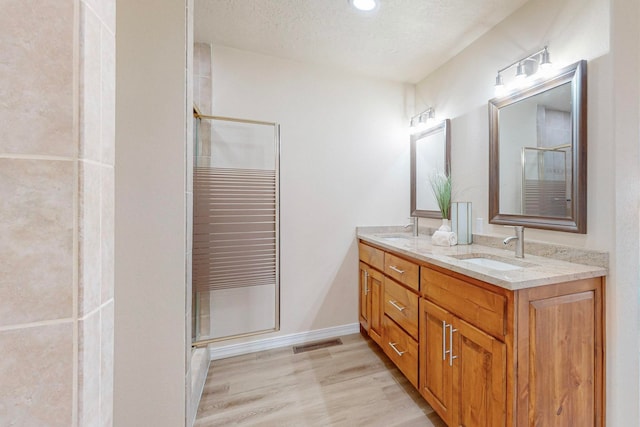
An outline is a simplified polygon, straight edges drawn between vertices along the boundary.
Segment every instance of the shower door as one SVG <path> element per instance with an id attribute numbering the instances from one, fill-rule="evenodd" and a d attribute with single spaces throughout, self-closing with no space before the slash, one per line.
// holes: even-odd
<path id="1" fill-rule="evenodd" d="M 194 296 L 194 345 L 201 345 L 219 340 L 279 330 L 279 126 L 273 123 L 199 115 L 194 150 L 193 282 Z"/>

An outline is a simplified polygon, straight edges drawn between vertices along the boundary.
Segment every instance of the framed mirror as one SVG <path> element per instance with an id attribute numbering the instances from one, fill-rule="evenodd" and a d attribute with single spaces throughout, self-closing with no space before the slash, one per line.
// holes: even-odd
<path id="1" fill-rule="evenodd" d="M 411 204 L 410 210 L 411 216 L 431 218 L 443 218 L 430 185 L 430 177 L 435 173 L 450 174 L 450 120 L 446 119 L 439 124 L 411 136 L 410 174 Z"/>
<path id="2" fill-rule="evenodd" d="M 519 225 L 534 228 L 564 231 L 585 234 L 587 224 L 587 127 L 587 86 L 586 61 L 580 61 L 559 71 L 549 78 L 538 81 L 531 87 L 489 101 L 490 156 L 489 161 L 489 222 L 494 224 Z"/>

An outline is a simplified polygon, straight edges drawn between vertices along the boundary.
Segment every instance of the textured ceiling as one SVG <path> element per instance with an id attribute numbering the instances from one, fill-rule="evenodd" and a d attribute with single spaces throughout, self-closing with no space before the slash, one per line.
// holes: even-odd
<path id="1" fill-rule="evenodd" d="M 195 0 L 195 40 L 288 59 L 328 66 L 356 73 L 398 81 L 416 83 L 467 46 L 526 2 L 528 0 L 380 0 L 380 5 L 374 12 L 362 13 L 352 8 L 347 0 Z"/>

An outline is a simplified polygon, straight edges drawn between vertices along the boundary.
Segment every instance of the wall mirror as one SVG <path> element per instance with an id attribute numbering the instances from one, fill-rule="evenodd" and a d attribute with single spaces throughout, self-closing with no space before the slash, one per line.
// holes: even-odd
<path id="1" fill-rule="evenodd" d="M 431 189 L 429 178 L 435 173 L 444 173 L 449 175 L 450 171 L 450 120 L 447 119 L 434 126 L 411 136 L 411 157 L 410 161 L 411 189 L 411 216 L 433 218 L 441 218 L 442 216 L 435 198 Z"/>
<path id="2" fill-rule="evenodd" d="M 557 72 L 551 77 L 540 81 L 528 88 L 489 101 L 490 131 L 489 214 L 490 224 L 519 225 L 535 228 L 581 233 L 586 233 L 587 141 L 586 123 L 587 117 L 587 96 L 586 61 L 580 61 Z"/>

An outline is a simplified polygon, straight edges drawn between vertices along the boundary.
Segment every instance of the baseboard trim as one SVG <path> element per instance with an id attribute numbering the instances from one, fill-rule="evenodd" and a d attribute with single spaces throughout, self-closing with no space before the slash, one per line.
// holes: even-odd
<path id="1" fill-rule="evenodd" d="M 222 347 L 212 348 L 209 349 L 210 355 L 210 359 L 214 360 L 256 352 L 294 345 L 347 335 L 359 332 L 360 328 L 359 323 L 353 323 L 334 327 L 304 332 L 270 338 L 263 339 L 246 343 L 234 344 Z"/>

